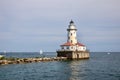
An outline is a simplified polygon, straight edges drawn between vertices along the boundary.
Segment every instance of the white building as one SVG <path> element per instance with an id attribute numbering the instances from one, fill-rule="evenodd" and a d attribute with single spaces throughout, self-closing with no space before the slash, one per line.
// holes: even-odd
<path id="1" fill-rule="evenodd" d="M 79 42 L 78 43 L 77 36 L 77 31 L 76 26 L 75 26 L 73 21 L 71 20 L 67 30 L 67 42 L 61 45 L 59 46 L 61 46 L 61 50 L 65 51 L 63 50 L 68 51 L 68 50 L 71 51 L 86 51 L 86 46 L 82 44 Z"/>

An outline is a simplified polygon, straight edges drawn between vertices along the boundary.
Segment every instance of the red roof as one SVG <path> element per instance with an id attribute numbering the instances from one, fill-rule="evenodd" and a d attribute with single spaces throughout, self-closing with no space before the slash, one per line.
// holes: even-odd
<path id="1" fill-rule="evenodd" d="M 67 42 L 61 45 L 62 46 L 72 46 L 73 44 L 69 42 Z"/>
<path id="2" fill-rule="evenodd" d="M 86 45 L 82 45 L 84 44 L 78 42 L 77 45 L 80 46 L 84 46 Z"/>
<path id="3" fill-rule="evenodd" d="M 69 42 L 67 42 L 61 45 L 62 46 L 73 46 L 73 44 Z M 74 44 L 80 46 L 86 46 L 84 45 L 83 44 L 78 42 L 79 43 Z"/>

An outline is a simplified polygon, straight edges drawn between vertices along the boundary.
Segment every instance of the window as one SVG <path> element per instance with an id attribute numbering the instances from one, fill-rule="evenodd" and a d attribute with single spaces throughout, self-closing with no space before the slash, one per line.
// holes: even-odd
<path id="1" fill-rule="evenodd" d="M 64 49 L 64 47 L 61 48 Z"/>
<path id="2" fill-rule="evenodd" d="M 69 46 L 67 46 L 67 49 L 69 49 Z"/>
<path id="3" fill-rule="evenodd" d="M 73 49 L 73 47 L 70 48 Z"/>
<path id="4" fill-rule="evenodd" d="M 71 39 L 71 44 L 73 42 Z"/>
<path id="5" fill-rule="evenodd" d="M 86 50 L 85 46 L 84 48 L 83 46 L 83 50 Z"/>
<path id="6" fill-rule="evenodd" d="M 70 39 L 70 37 L 67 38 Z"/>
<path id="7" fill-rule="evenodd" d="M 72 32 L 71 35 L 72 37 Z"/>

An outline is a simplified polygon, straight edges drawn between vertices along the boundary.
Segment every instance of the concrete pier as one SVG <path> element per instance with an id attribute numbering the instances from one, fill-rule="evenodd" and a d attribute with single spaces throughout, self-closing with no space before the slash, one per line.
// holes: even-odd
<path id="1" fill-rule="evenodd" d="M 57 56 L 60 57 L 67 57 L 67 59 L 88 59 L 90 56 L 88 51 L 59 51 L 58 49 L 57 54 L 58 52 Z"/>

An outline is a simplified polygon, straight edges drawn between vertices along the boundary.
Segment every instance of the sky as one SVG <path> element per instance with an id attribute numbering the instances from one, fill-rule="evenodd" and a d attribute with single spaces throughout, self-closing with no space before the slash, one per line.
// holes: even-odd
<path id="1" fill-rule="evenodd" d="M 66 42 L 67 40 L 67 30 L 70 21 L 73 20 L 76 26 L 77 30 L 77 39 L 82 43 L 92 52 L 92 51 L 97 52 L 101 51 L 104 52 L 111 52 L 109 51 L 115 52 L 119 52 L 120 50 L 120 0 L 0 0 L 0 52 L 4 51 L 13 52 L 29 52 L 34 51 L 32 52 L 37 52 L 41 49 L 46 52 L 54 52 L 58 49 L 60 49 L 60 45 Z"/>

